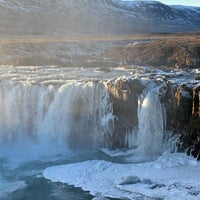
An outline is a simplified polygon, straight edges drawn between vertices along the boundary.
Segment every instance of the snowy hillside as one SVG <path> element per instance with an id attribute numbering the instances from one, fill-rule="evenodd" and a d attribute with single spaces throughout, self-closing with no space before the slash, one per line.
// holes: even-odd
<path id="1" fill-rule="evenodd" d="M 159 2 L 153 1 L 133 1 L 107 0 L 34 0 L 30 1 L 24 0 L 1 0 L 0 3 L 0 35 L 62 35 L 97 34 L 122 34 L 139 33 L 160 32 L 164 32 L 196 30 L 200 30 L 200 8 L 192 7 L 168 6 Z"/>

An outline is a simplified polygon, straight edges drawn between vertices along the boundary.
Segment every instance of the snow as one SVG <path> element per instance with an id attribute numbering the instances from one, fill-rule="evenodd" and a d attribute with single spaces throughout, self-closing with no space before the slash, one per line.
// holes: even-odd
<path id="1" fill-rule="evenodd" d="M 79 187 L 86 191 L 89 191 L 92 195 L 97 196 L 93 199 L 102 199 L 110 197 L 113 198 L 126 199 L 124 198 L 131 199 L 140 198 L 144 199 L 161 198 L 168 200 L 188 199 L 193 200 L 200 199 L 200 163 L 193 158 L 180 153 L 176 153 L 172 154 L 167 152 L 160 157 L 155 161 L 137 164 L 122 164 L 109 162 L 101 160 L 90 160 L 83 162 L 65 165 L 49 167 L 43 171 L 43 176 L 48 179 L 54 182 L 60 182 Z"/>
<path id="2" fill-rule="evenodd" d="M 195 6 L 190 6 L 178 5 L 174 5 L 170 7 L 175 8 L 181 10 L 190 10 L 195 12 L 200 13 L 199 9 L 198 11 L 199 7 Z"/>

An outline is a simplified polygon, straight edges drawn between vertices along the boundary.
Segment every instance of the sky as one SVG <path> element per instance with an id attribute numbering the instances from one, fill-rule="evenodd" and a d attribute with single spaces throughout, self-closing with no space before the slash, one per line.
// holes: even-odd
<path id="1" fill-rule="evenodd" d="M 200 8 L 200 0 L 156 0 L 159 1 L 168 5 L 184 5 L 195 6 L 199 6 Z M 131 0 L 126 0 L 129 1 L 133 1 Z"/>
<path id="2" fill-rule="evenodd" d="M 196 6 L 200 6 L 200 0 L 161 0 L 159 1 L 169 5 L 185 5 Z"/>

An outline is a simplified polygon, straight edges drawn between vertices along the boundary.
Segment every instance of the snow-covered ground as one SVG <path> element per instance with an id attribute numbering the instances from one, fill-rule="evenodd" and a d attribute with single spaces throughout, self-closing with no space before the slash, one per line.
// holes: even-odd
<path id="1" fill-rule="evenodd" d="M 200 163 L 191 157 L 178 153 L 171 154 L 166 152 L 160 157 L 157 160 L 150 162 L 135 164 L 122 164 L 109 162 L 101 160 L 90 160 L 83 162 L 65 165 L 49 167 L 43 171 L 43 176 L 47 179 L 49 179 L 54 182 L 60 182 L 79 187 L 97 197 L 107 197 L 123 199 L 152 199 L 181 200 L 200 200 Z"/>

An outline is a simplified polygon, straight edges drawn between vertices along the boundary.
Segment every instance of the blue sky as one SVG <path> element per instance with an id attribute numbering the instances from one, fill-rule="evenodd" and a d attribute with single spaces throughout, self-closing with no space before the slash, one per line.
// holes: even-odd
<path id="1" fill-rule="evenodd" d="M 162 2 L 169 5 L 184 5 L 195 6 L 199 6 L 200 8 L 200 0 L 156 0 Z M 128 0 L 126 1 L 130 1 L 132 0 Z"/>

